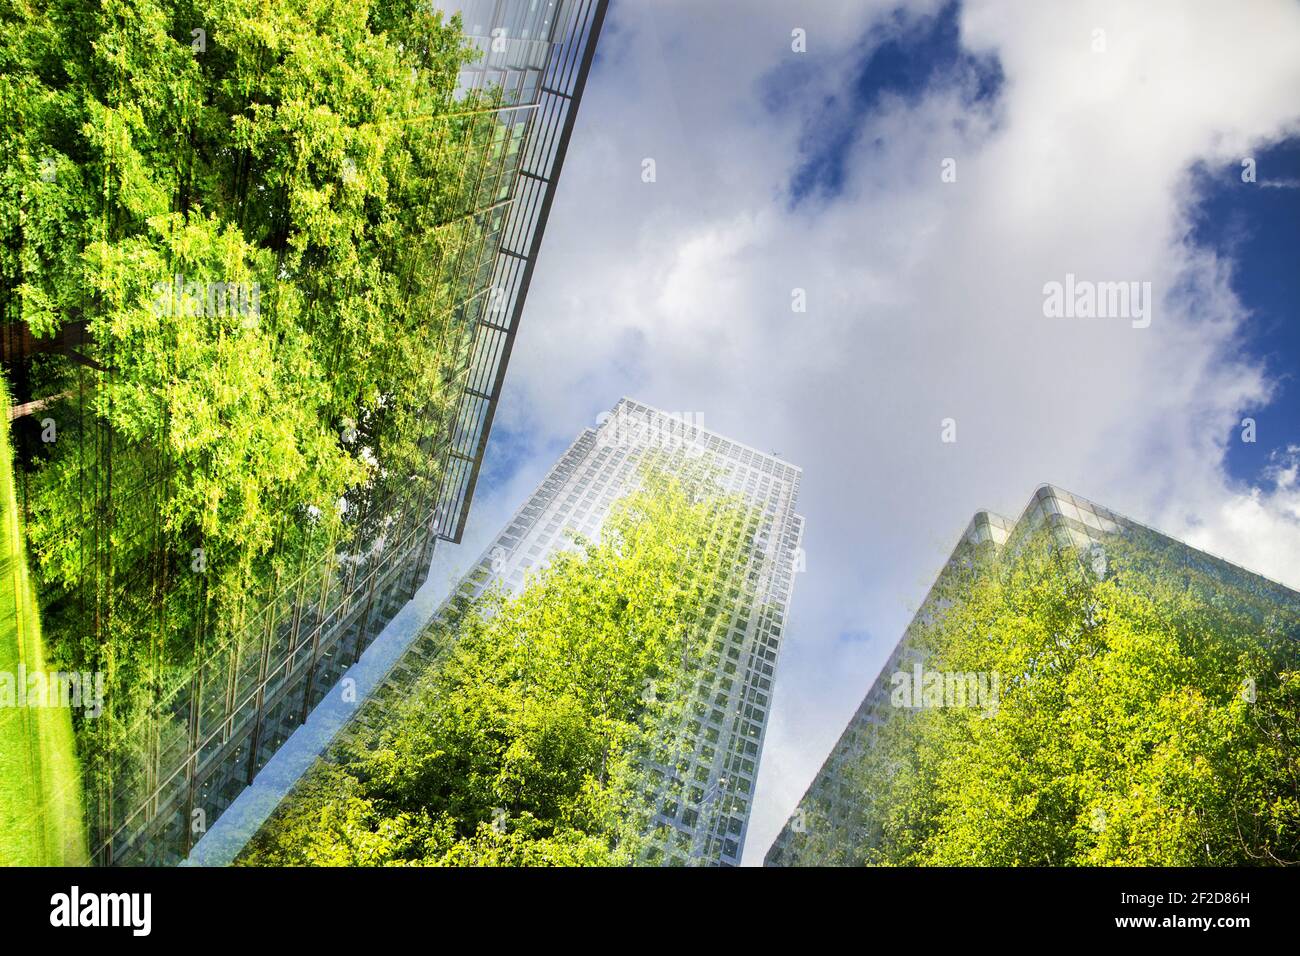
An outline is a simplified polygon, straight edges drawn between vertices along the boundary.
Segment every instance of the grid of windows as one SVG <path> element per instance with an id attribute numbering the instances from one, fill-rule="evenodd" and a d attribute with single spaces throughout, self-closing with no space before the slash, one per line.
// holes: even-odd
<path id="1" fill-rule="evenodd" d="M 729 636 L 717 660 L 711 660 L 695 690 L 693 734 L 684 778 L 663 775 L 656 825 L 666 825 L 673 836 L 662 850 L 664 862 L 688 865 L 736 865 L 743 849 L 778 657 L 802 534 L 803 519 L 794 513 L 801 473 L 797 467 L 625 397 L 596 428 L 584 430 L 459 584 L 455 593 L 472 599 L 499 581 L 513 591 L 522 587 L 530 571 L 546 564 L 556 552 L 574 547 L 572 532 L 597 540 L 610 505 L 636 488 L 639 462 L 651 448 L 667 452 L 666 461 L 705 457 L 716 467 L 720 487 L 743 496 L 763 514 L 756 542 L 761 552 L 752 572 L 756 606 L 738 601 L 731 611 Z M 398 693 L 439 651 L 435 637 L 428 635 L 416 641 L 394 667 L 380 693 Z"/>
<path id="2" fill-rule="evenodd" d="M 577 111 L 607 7 L 607 0 L 439 0 L 434 6 L 461 14 L 463 28 L 484 56 L 463 68 L 458 81 L 463 92 L 497 88 L 505 94 L 498 115 L 511 132 L 511 192 L 501 194 L 501 208 L 508 208 L 495 256 L 478 294 L 469 304 L 468 311 L 474 334 L 461 377 L 461 391 L 450 425 L 450 438 L 443 452 L 443 477 L 435 513 L 437 536 L 458 543 L 461 539 L 554 194 L 554 186 L 568 148 Z"/>

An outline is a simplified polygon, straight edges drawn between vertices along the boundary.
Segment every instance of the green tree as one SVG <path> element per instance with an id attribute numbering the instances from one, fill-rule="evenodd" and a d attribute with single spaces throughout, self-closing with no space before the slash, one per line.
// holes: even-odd
<path id="1" fill-rule="evenodd" d="M 913 865 L 1231 865 L 1300 863 L 1300 605 L 1280 603 L 1245 583 L 1226 586 L 1219 570 L 1198 566 L 1150 534 L 1107 542 L 1107 568 L 1100 576 L 1070 548 L 1060 549 L 1044 531 L 1011 548 L 981 571 L 955 577 L 942 598 L 944 610 L 920 626 L 918 642 L 927 670 L 997 674 L 1000 688 L 995 709 L 954 707 L 895 710 L 854 769 L 861 802 L 853 862 Z"/>
<path id="2" fill-rule="evenodd" d="M 738 499 L 710 489 L 705 477 L 648 470 L 642 489 L 616 504 L 597 543 L 578 540 L 576 550 L 560 554 L 513 598 L 493 591 L 477 602 L 462 602 L 436 624 L 443 650 L 415 689 L 371 706 L 361 721 L 375 726 L 328 754 L 280 807 L 242 856 L 240 863 L 276 865 L 612 865 L 638 862 L 652 852 L 650 812 L 670 780 L 687 739 L 693 702 L 722 650 L 732 596 L 745 588 L 758 516 Z"/>
<path id="3" fill-rule="evenodd" d="M 475 297 L 489 279 L 513 155 L 525 126 L 498 122 L 499 90 L 457 95 L 457 71 L 472 55 L 458 24 L 409 0 L 0 0 L 0 324 L 34 354 L 14 381 L 17 401 L 40 399 L 58 440 L 37 441 L 26 422 L 18 435 L 33 569 L 51 656 L 58 663 L 108 674 L 109 717 L 77 732 L 95 786 L 118 799 L 139 773 L 127 765 L 174 732 L 151 722 L 182 721 L 196 662 L 234 644 L 295 576 L 336 574 L 335 554 L 361 554 L 383 542 L 399 502 L 432 495 L 469 356 Z"/>

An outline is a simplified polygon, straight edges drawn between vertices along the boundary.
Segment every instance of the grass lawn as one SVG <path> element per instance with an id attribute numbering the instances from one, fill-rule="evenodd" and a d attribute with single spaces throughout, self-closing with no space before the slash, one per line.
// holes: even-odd
<path id="1" fill-rule="evenodd" d="M 0 865 L 50 866 L 87 863 L 81 807 L 81 790 L 70 712 L 67 708 L 0 706 Z M 28 673 L 45 668 L 37 607 L 27 567 L 13 472 L 7 414 L 0 424 L 0 544 L 0 672 L 17 678 L 20 662 Z M 0 380 L 0 401 L 6 413 L 10 405 L 7 389 Z"/>

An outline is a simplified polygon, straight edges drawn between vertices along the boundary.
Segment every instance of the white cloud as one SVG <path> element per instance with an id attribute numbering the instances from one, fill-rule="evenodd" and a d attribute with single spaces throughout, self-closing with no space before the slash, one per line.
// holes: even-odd
<path id="1" fill-rule="evenodd" d="M 1242 8 L 1224 4 L 968 4 L 961 19 L 965 45 L 997 56 L 1006 76 L 996 112 L 973 115 L 956 88 L 882 101 L 851 147 L 841 196 L 791 209 L 784 190 L 830 96 L 846 97 L 865 27 L 889 6 L 823 2 L 792 15 L 781 2 L 615 4 L 575 134 L 508 380 L 501 422 L 533 434 L 536 447 L 514 482 L 476 502 L 465 559 L 488 539 L 576 434 L 624 393 L 670 410 L 702 412 L 705 425 L 803 465 L 808 570 L 797 582 L 746 856 L 757 862 L 826 754 L 972 512 L 983 506 L 1015 515 L 1041 481 L 1051 481 L 1294 586 L 1300 586 L 1300 497 L 1293 456 L 1257 488 L 1239 488 L 1224 475 L 1223 456 L 1242 414 L 1266 401 L 1273 384 L 1236 350 L 1243 310 L 1228 286 L 1231 265 L 1186 241 L 1194 162 L 1234 163 L 1298 128 L 1300 7 L 1285 0 Z M 1158 297 L 1150 329 L 1121 320 L 1044 319 L 1041 287 L 1070 273 L 1096 281 L 1150 281 Z M 800 84 L 776 114 L 762 106 L 772 71 Z M 794 26 L 809 32 L 802 72 L 788 43 Z M 957 444 L 939 442 L 940 419 L 957 419 Z M 792 288 L 807 289 L 808 313 L 791 313 Z M 957 183 L 940 182 L 940 160 L 957 159 Z M 656 159 L 658 182 L 640 182 L 643 158 Z M 1106 53 L 1092 52 L 1093 29 L 1106 30 Z M 839 640 L 840 633 L 865 631 L 872 640 Z"/>

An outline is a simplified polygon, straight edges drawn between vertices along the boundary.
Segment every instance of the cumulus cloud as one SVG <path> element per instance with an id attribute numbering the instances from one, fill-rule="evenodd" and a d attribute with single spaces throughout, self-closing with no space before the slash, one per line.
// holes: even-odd
<path id="1" fill-rule="evenodd" d="M 1212 3 L 966 4 L 959 13 L 960 56 L 914 88 L 864 100 L 853 84 L 873 51 L 907 39 L 945 8 L 931 3 L 900 13 L 890 4 L 702 4 L 669 0 L 653 4 L 615 4 L 584 102 L 510 371 L 499 423 L 509 430 L 518 467 L 490 482 L 474 506 L 466 548 L 439 556 L 448 580 L 493 535 L 577 432 L 625 393 L 668 410 L 700 413 L 706 426 L 801 464 L 808 568 L 797 583 L 746 852 L 757 863 L 820 764 L 974 510 L 985 506 L 1016 517 L 1037 484 L 1048 480 L 1288 584 L 1300 587 L 1300 496 L 1294 447 L 1251 487 L 1230 480 L 1223 459 L 1243 415 L 1267 402 L 1276 384 L 1240 348 L 1245 311 L 1230 287 L 1233 263 L 1189 241 L 1198 167 L 1231 164 L 1298 130 L 1300 7 L 1286 0 L 1241 8 Z M 1045 318 L 1042 287 L 1069 275 L 1097 282 L 1151 282 L 1152 321 Z M 828 187 L 801 193 L 791 184 L 832 143 L 839 174 Z M 956 419 L 957 443 L 940 442 L 941 420 Z M 1001 73 L 991 94 L 979 65 L 993 62 Z M 807 53 L 791 52 L 792 29 L 807 31 Z M 807 312 L 791 311 L 793 289 L 806 291 Z M 641 181 L 643 159 L 655 159 L 656 182 Z M 956 182 L 942 181 L 943 160 L 955 160 Z"/>

